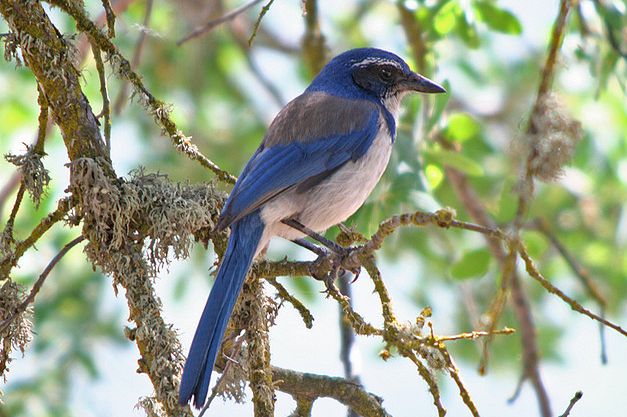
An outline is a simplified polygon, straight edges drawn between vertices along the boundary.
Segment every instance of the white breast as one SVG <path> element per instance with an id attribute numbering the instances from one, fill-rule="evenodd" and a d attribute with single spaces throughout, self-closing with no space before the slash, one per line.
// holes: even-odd
<path id="1" fill-rule="evenodd" d="M 267 226 L 260 246 L 260 250 L 265 245 L 271 236 L 281 236 L 290 240 L 302 237 L 301 233 L 279 222 L 288 217 L 296 216 L 300 222 L 317 232 L 321 232 L 332 226 L 345 220 L 355 212 L 365 201 L 380 179 L 388 163 L 392 148 L 392 141 L 386 125 L 383 121 L 378 133 L 366 154 L 356 161 L 350 161 L 328 178 L 307 192 L 299 194 L 292 190 L 287 191 L 265 204 L 261 212 L 262 218 Z"/>

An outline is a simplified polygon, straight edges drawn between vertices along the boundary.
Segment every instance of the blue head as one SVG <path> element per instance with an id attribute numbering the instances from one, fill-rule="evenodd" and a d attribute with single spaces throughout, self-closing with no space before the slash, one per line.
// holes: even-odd
<path id="1" fill-rule="evenodd" d="M 378 101 L 387 106 L 388 103 L 397 105 L 405 94 L 412 91 L 427 93 L 440 93 L 445 92 L 444 88 L 424 77 L 412 71 L 404 60 L 395 54 L 383 50 L 372 48 L 360 48 L 347 51 L 337 56 L 330 61 L 315 78 L 307 91 L 318 91 L 349 98 L 364 98 Z"/>

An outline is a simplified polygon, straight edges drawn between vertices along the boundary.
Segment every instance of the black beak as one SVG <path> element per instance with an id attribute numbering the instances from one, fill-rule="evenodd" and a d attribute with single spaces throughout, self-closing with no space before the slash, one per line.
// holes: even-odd
<path id="1" fill-rule="evenodd" d="M 446 93 L 446 91 L 443 87 L 436 83 L 421 75 L 411 72 L 407 77 L 402 83 L 402 87 L 404 90 L 415 91 L 425 93 Z"/>

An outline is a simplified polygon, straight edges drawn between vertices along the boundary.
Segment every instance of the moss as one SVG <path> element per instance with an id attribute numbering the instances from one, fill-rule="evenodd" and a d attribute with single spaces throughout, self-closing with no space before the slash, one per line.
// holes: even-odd
<path id="1" fill-rule="evenodd" d="M 0 374 L 4 374 L 8 369 L 8 365 L 11 360 L 10 355 L 13 349 L 19 349 L 23 354 L 25 349 L 32 338 L 32 308 L 29 307 L 26 311 L 8 323 L 6 327 L 0 325 L 1 332 L 0 335 Z M 13 316 L 17 310 L 22 301 L 24 290 L 22 286 L 12 281 L 8 280 L 0 287 L 0 323 Z"/>
<path id="2" fill-rule="evenodd" d="M 42 159 L 46 155 L 36 152 L 33 146 L 26 145 L 27 151 L 21 155 L 5 154 L 5 159 L 17 167 L 22 177 L 22 181 L 32 200 L 36 207 L 38 207 L 50 181 L 49 171 L 43 166 Z"/>

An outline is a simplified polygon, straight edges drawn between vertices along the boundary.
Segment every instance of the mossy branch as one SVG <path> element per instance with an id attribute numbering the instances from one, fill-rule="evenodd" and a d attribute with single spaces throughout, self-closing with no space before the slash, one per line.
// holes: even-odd
<path id="1" fill-rule="evenodd" d="M 196 161 L 206 168 L 210 169 L 222 181 L 233 184 L 236 178 L 222 169 L 199 151 L 196 145 L 191 142 L 191 138 L 183 134 L 171 119 L 169 106 L 155 98 L 145 86 L 139 75 L 132 70 L 131 64 L 119 51 L 109 38 L 90 20 L 81 4 L 77 2 L 62 0 L 51 0 L 50 3 L 59 7 L 75 19 L 78 29 L 89 36 L 101 51 L 105 52 L 115 74 L 120 78 L 129 82 L 133 88 L 135 95 L 153 118 L 155 122 L 171 139 L 177 150 L 183 153 L 191 159 Z"/>
<path id="2" fill-rule="evenodd" d="M 332 398 L 354 410 L 363 417 L 388 417 L 389 415 L 382 405 L 382 399 L 373 394 L 366 392 L 361 386 L 342 378 L 298 372 L 273 366 L 272 371 L 272 378 L 276 387 L 280 390 L 293 396 L 298 401 L 306 401 L 321 397 L 327 397 Z"/>

